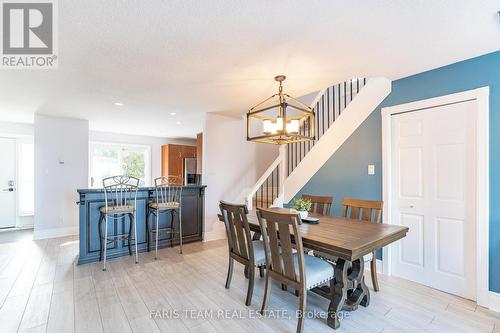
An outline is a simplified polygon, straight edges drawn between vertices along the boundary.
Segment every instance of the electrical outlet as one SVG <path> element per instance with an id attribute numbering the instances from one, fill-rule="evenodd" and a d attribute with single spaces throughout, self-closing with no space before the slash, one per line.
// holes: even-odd
<path id="1" fill-rule="evenodd" d="M 368 175 L 375 175 L 375 165 L 368 165 Z"/>

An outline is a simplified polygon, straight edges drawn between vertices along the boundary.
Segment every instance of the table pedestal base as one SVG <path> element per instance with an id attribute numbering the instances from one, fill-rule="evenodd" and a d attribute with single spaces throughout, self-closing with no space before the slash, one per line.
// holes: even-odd
<path id="1" fill-rule="evenodd" d="M 364 262 L 363 258 L 355 260 L 351 263 L 343 259 L 338 258 L 336 262 L 335 273 L 335 277 L 331 282 L 329 287 L 325 286 L 321 287 L 313 288 L 312 291 L 330 300 L 327 323 L 332 328 L 337 329 L 340 325 L 340 310 L 353 311 L 360 305 L 365 307 L 369 305 L 370 301 L 370 292 L 364 281 Z"/>

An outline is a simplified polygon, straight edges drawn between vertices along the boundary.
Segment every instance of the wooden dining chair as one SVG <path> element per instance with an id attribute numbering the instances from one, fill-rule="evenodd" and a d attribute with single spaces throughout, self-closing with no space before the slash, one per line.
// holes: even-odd
<path id="1" fill-rule="evenodd" d="M 312 204 L 312 212 L 323 215 L 330 215 L 330 213 L 333 201 L 333 197 L 331 196 L 318 196 L 314 195 L 303 194 L 302 199 L 310 200 Z"/>
<path id="2" fill-rule="evenodd" d="M 370 222 L 373 223 L 381 223 L 381 214 L 383 205 L 383 201 L 363 200 L 351 198 L 344 198 L 342 202 L 342 215 L 347 218 Z M 371 254 L 370 267 L 373 287 L 375 291 L 379 291 L 379 286 L 377 277 L 376 262 L 376 251 Z"/>
<path id="3" fill-rule="evenodd" d="M 248 210 L 246 204 L 233 204 L 221 201 L 219 205 L 221 213 L 218 218 L 224 222 L 227 236 L 229 253 L 229 264 L 225 288 L 229 290 L 232 279 L 234 260 L 244 265 L 249 279 L 246 301 L 245 305 L 250 306 L 253 292 L 255 275 L 255 267 L 258 267 L 262 276 L 262 271 L 266 263 L 265 258 L 264 243 L 260 240 L 252 240 L 249 226 L 247 218 Z"/>
<path id="4" fill-rule="evenodd" d="M 299 297 L 299 307 L 297 329 L 297 333 L 303 332 L 304 322 L 304 313 L 306 305 L 307 291 L 328 282 L 333 286 L 334 268 L 329 262 L 313 256 L 306 255 L 303 250 L 303 245 L 298 223 L 300 216 L 296 213 L 292 213 L 288 210 L 270 209 L 266 209 L 258 208 L 257 215 L 265 246 L 266 271 L 265 278 L 265 288 L 261 310 L 261 314 L 264 314 L 267 307 L 271 288 L 269 279 L 271 278 L 298 291 Z"/>

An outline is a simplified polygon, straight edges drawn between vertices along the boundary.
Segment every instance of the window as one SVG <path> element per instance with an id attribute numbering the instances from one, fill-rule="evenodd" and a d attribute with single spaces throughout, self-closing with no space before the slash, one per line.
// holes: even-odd
<path id="1" fill-rule="evenodd" d="M 89 184 L 91 188 L 102 188 L 102 179 L 110 176 L 121 175 L 133 176 L 140 179 L 140 186 L 150 186 L 150 181 L 151 159 L 149 146 L 119 144 L 107 143 L 90 143 L 90 175 Z"/>
<path id="2" fill-rule="evenodd" d="M 19 216 L 28 216 L 34 214 L 34 143 L 23 143 L 25 142 L 19 144 L 18 149 L 19 149 L 18 166 L 19 181 L 18 192 L 18 212 Z"/>

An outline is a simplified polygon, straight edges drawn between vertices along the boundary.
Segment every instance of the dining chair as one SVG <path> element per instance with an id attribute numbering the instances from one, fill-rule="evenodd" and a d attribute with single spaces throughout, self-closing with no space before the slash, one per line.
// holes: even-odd
<path id="1" fill-rule="evenodd" d="M 333 265 L 326 261 L 316 257 L 307 255 L 304 252 L 300 229 L 297 227 L 301 217 L 297 213 L 282 209 L 268 209 L 258 208 L 257 214 L 265 246 L 266 271 L 265 278 L 265 286 L 261 314 L 264 314 L 267 307 L 271 288 L 270 278 L 295 289 L 299 295 L 299 307 L 297 328 L 296 332 L 299 333 L 303 332 L 305 311 L 307 296 L 307 291 L 313 288 L 324 284 L 330 281 L 330 287 L 333 288 L 334 269 Z"/>
<path id="2" fill-rule="evenodd" d="M 137 235 L 136 222 L 136 213 L 137 193 L 139 182 L 139 178 L 120 175 L 108 177 L 102 180 L 104 192 L 105 205 L 99 208 L 100 216 L 98 226 L 100 245 L 100 254 L 99 261 L 103 260 L 103 271 L 106 271 L 107 250 L 109 244 L 115 244 L 119 239 L 123 240 L 127 240 L 129 255 L 131 255 L 132 229 L 134 234 L 133 238 L 135 247 L 135 262 L 138 263 Z M 123 230 L 120 233 L 117 229 L 120 224 L 126 229 L 126 218 L 129 218 L 129 224 L 128 231 Z M 109 223 L 115 226 L 114 233 L 110 234 L 108 230 Z M 101 228 L 104 223 L 104 232 Z"/>
<path id="3" fill-rule="evenodd" d="M 330 213 L 333 201 L 333 197 L 331 196 L 319 196 L 313 195 L 303 194 L 301 199 L 305 199 L 311 201 L 312 205 L 312 212 L 323 215 L 330 215 Z"/>
<path id="4" fill-rule="evenodd" d="M 149 203 L 146 216 L 147 238 L 147 243 L 148 251 L 150 251 L 151 235 L 155 234 L 155 259 L 157 259 L 159 235 L 162 232 L 166 233 L 170 235 L 170 245 L 173 246 L 173 239 L 176 233 L 175 222 L 175 218 L 177 214 L 179 225 L 179 250 L 182 255 L 182 217 L 181 213 L 182 205 L 182 187 L 178 176 L 164 176 L 163 177 L 159 177 L 154 180 L 155 186 L 153 201 Z M 161 214 L 170 214 L 171 218 L 171 224 L 160 228 L 159 221 Z M 153 226 L 150 220 L 150 215 L 153 214 L 155 221 L 155 225 Z"/>
<path id="5" fill-rule="evenodd" d="M 234 260 L 244 265 L 249 280 L 246 300 L 245 303 L 247 306 L 251 305 L 252 296 L 253 292 L 255 275 L 255 267 L 259 268 L 261 275 L 266 263 L 265 257 L 264 244 L 262 240 L 252 240 L 250 229 L 247 217 L 248 209 L 245 204 L 232 204 L 221 200 L 219 206 L 221 213 L 218 218 L 223 221 L 225 226 L 228 241 L 229 259 L 229 264 L 225 287 L 226 289 L 230 288 L 233 272 Z"/>
<path id="6" fill-rule="evenodd" d="M 342 215 L 347 218 L 370 222 L 371 223 L 381 223 L 381 214 L 383 205 L 383 201 L 365 200 L 350 198 L 344 198 L 342 202 Z M 371 258 L 365 258 L 365 262 L 370 260 L 370 268 L 373 287 L 375 291 L 379 291 L 379 286 L 377 277 L 376 260 L 376 253 L 375 251 L 371 254 Z"/>

